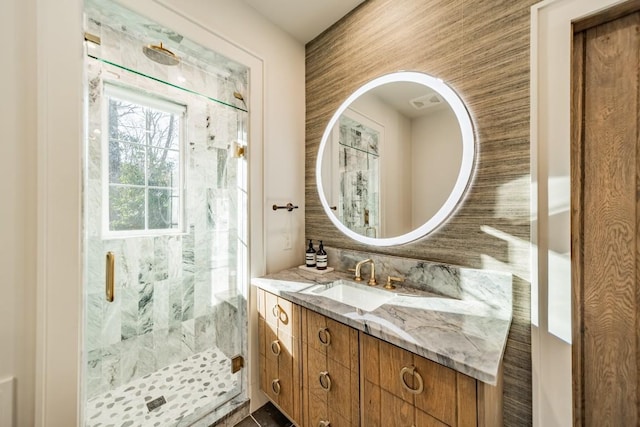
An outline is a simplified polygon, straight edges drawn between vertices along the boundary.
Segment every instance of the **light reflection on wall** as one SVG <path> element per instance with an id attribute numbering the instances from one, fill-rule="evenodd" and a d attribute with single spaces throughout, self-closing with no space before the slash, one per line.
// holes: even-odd
<path id="1" fill-rule="evenodd" d="M 531 250 L 532 256 L 531 278 L 521 277 L 525 280 L 530 280 L 532 288 L 531 295 L 531 321 L 534 326 L 540 326 L 539 314 L 544 316 L 546 311 L 546 327 L 548 332 L 570 344 L 571 340 L 571 308 L 570 203 L 570 176 L 550 176 L 546 185 L 547 199 L 538 206 L 535 202 L 538 190 L 536 183 L 532 183 L 531 230 L 532 241 Z M 508 253 L 514 253 L 518 249 L 525 249 L 530 243 L 493 227 L 483 226 L 482 231 L 506 242 L 508 247 Z M 503 270 L 506 262 L 487 255 L 482 255 L 483 267 Z M 528 177 L 523 177 L 505 184 L 500 188 L 499 193 L 514 194 L 509 190 L 510 186 L 526 184 L 522 181 L 528 181 Z M 507 218 L 514 216 L 506 211 L 496 211 L 496 217 Z M 544 224 L 537 223 L 539 207 L 545 214 L 542 220 Z M 537 231 L 540 226 L 543 234 L 540 241 L 536 240 Z M 546 299 L 545 307 L 540 307 L 538 297 Z M 546 257 L 538 252 L 541 250 L 546 251 Z M 508 259 L 509 264 L 513 264 L 514 260 Z M 498 206 L 508 206 L 508 204 L 501 204 Z M 544 290 L 539 295 L 538 290 Z"/>

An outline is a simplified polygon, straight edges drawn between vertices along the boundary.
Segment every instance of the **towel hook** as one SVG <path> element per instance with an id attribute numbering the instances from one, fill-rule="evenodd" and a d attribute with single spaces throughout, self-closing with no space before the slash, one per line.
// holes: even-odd
<path id="1" fill-rule="evenodd" d="M 283 206 L 279 206 L 275 204 L 272 207 L 274 211 L 281 209 L 285 209 L 289 212 L 290 212 L 294 209 L 298 209 L 298 206 L 295 206 L 290 202 Z"/>

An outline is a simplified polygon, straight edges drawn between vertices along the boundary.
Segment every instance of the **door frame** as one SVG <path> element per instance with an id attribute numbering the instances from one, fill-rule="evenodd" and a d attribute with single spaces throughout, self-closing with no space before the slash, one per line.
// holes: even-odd
<path id="1" fill-rule="evenodd" d="M 37 44 L 37 133 L 37 275 L 36 366 L 35 402 L 36 426 L 78 426 L 81 418 L 82 278 L 82 179 L 83 91 L 83 0 L 35 0 L 35 11 L 38 29 L 33 41 Z M 250 297 L 249 279 L 265 273 L 263 211 L 264 59 L 217 34 L 197 19 L 182 14 L 155 0 L 141 0 L 127 6 L 140 13 L 181 32 L 193 40 L 248 66 L 250 91 L 249 146 L 249 233 L 250 239 L 248 277 L 245 278 L 245 297 L 250 304 L 255 305 L 255 299 Z M 250 362 L 247 377 L 248 386 L 257 381 L 258 373 Z M 250 322 L 248 331 L 249 355 L 257 332 Z M 253 312 L 249 305 L 246 313 Z"/>
<path id="2" fill-rule="evenodd" d="M 628 0 L 545 0 L 531 7 L 531 35 L 530 124 L 531 146 L 530 150 L 531 190 L 531 242 L 532 358 L 533 426 L 557 426 L 572 425 L 574 417 L 573 412 L 571 367 L 572 359 L 570 338 L 566 333 L 560 338 L 549 322 L 550 309 L 549 304 L 550 291 L 554 291 L 550 283 L 570 287 L 570 261 L 563 258 L 569 265 L 560 271 L 549 267 L 554 255 L 549 247 L 553 237 L 562 236 L 561 246 L 570 248 L 571 236 L 559 230 L 550 220 L 554 212 L 549 210 L 560 202 L 563 208 L 570 209 L 570 159 L 571 49 L 573 36 L 572 23 L 601 12 Z M 563 321 L 571 322 L 571 292 L 567 292 L 561 303 Z M 549 189 L 553 181 L 554 190 L 551 195 Z"/>

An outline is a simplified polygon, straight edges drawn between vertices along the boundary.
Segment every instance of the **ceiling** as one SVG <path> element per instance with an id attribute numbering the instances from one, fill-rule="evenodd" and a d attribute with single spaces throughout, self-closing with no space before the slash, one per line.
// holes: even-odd
<path id="1" fill-rule="evenodd" d="M 313 39 L 365 0 L 243 0 L 266 18 L 304 44 Z"/>

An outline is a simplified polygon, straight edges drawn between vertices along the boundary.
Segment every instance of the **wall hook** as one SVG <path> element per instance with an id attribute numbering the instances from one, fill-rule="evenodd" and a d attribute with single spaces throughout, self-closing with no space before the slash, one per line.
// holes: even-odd
<path id="1" fill-rule="evenodd" d="M 283 206 L 279 206 L 275 204 L 272 207 L 274 211 L 281 209 L 285 209 L 289 212 L 290 212 L 294 209 L 298 209 L 298 206 L 295 206 L 290 202 L 286 204 L 288 205 Z"/>

